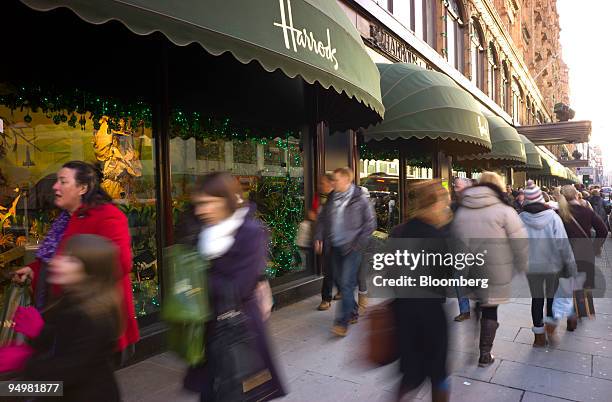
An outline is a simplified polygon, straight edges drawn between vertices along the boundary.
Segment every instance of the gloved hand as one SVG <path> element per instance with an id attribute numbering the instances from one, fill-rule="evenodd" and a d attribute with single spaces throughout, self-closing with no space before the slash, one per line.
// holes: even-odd
<path id="1" fill-rule="evenodd" d="M 36 308 L 32 307 L 18 307 L 15 312 L 14 319 L 15 324 L 14 329 L 16 332 L 21 333 L 32 339 L 38 337 L 44 325 L 44 322 L 40 314 Z"/>
<path id="2" fill-rule="evenodd" d="M 13 345 L 0 348 L 0 373 L 22 370 L 29 357 L 33 354 L 33 349 L 26 345 Z"/>

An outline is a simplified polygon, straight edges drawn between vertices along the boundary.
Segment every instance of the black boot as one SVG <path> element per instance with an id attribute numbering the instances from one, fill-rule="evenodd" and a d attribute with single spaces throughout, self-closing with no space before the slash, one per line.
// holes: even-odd
<path id="1" fill-rule="evenodd" d="M 494 357 L 491 353 L 492 348 L 495 337 L 496 331 L 499 326 L 498 322 L 493 320 L 487 319 L 481 319 L 480 343 L 479 341 L 480 356 L 478 364 L 481 367 L 486 367 L 490 365 L 494 362 Z"/>

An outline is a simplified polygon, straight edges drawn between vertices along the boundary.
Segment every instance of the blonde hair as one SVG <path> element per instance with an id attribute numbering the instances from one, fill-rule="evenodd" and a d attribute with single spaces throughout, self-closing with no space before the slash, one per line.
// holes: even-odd
<path id="1" fill-rule="evenodd" d="M 481 175 L 479 179 L 479 184 L 489 184 L 494 186 L 498 188 L 503 192 L 507 191 L 506 190 L 503 179 L 500 175 L 494 172 L 484 171 Z"/>
<path id="2" fill-rule="evenodd" d="M 561 187 L 558 201 L 559 203 L 559 214 L 564 222 L 568 223 L 572 220 L 573 216 L 571 212 L 571 208 L 569 202 L 574 200 L 578 200 L 581 195 L 576 189 L 573 185 L 566 185 Z"/>
<path id="3" fill-rule="evenodd" d="M 343 168 L 338 168 L 334 170 L 335 175 L 336 174 L 339 174 L 349 178 L 352 182 L 354 178 L 354 174 L 353 170 L 348 167 L 341 167 Z"/>

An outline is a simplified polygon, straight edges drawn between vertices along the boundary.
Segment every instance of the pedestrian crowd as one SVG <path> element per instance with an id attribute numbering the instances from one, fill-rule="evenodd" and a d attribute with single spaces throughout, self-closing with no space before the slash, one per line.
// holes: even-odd
<path id="1" fill-rule="evenodd" d="M 520 189 L 505 184 L 500 174 L 484 171 L 477 180 L 456 177 L 449 192 L 440 180 L 427 180 L 411 185 L 411 215 L 389 231 L 389 242 L 410 240 L 411 247 L 420 252 L 450 253 L 459 241 L 465 251 L 476 252 L 488 247 L 485 269 L 488 288 L 455 286 L 450 293 L 457 297 L 459 312 L 454 321 L 479 320 L 480 332 L 478 366 L 487 367 L 495 361 L 492 351 L 499 323 L 498 309 L 512 298 L 513 278 L 525 273 L 530 293 L 534 348 L 557 343 L 555 332 L 563 317 L 570 332 L 578 326 L 578 303 L 563 304 L 574 289 L 581 289 L 586 304 L 598 286 L 595 261 L 609 232 L 608 208 L 599 189 L 580 186 L 540 187 L 531 179 Z M 94 166 L 78 161 L 66 163 L 58 172 L 54 189 L 56 206 L 62 210 L 38 251 L 36 262 L 15 272 L 14 281 L 33 287 L 34 306 L 17 308 L 13 329 L 28 341 L 0 348 L 0 372 L 18 372 L 24 380 L 64 381 L 64 401 L 119 401 L 121 397 L 113 372 L 130 358 L 139 336 L 132 299 L 130 237 L 127 221 L 100 186 L 100 174 Z M 263 401 L 285 396 L 286 392 L 270 350 L 266 326 L 273 301 L 265 273 L 269 239 L 267 226 L 256 217 L 256 205 L 242 198 L 240 185 L 230 173 L 217 172 L 202 176 L 192 189 L 191 202 L 176 226 L 175 241 L 193 252 L 195 264 L 201 264 L 205 282 L 190 282 L 189 271 L 182 280 L 167 285 L 169 307 L 161 312 L 169 319 L 187 320 L 185 312 L 201 311 L 199 318 L 184 325 L 201 325 L 198 339 L 193 333 L 172 331 L 183 348 L 175 351 L 190 361 L 183 387 L 200 394 L 202 401 Z M 372 236 L 377 228 L 376 214 L 367 189 L 356 185 L 353 169 L 341 168 L 320 177 L 317 193 L 298 230 L 296 243 L 306 264 L 317 264 L 323 277 L 319 310 L 329 310 L 335 300 L 338 306 L 330 329 L 335 336 L 346 337 L 351 326 L 365 316 L 386 313 L 386 328 L 377 328 L 381 321 L 371 320 L 371 347 L 385 348 L 385 358 L 374 359 L 378 365 L 398 360 L 402 379 L 396 399 L 400 400 L 430 378 L 433 402 L 449 401 L 450 392 L 447 359 L 449 336 L 444 305 L 450 290 L 435 286 L 416 288 L 412 297 L 402 294 L 378 306 L 368 306 L 368 252 L 372 250 Z M 456 278 L 459 274 L 471 275 L 441 264 L 433 269 L 440 278 Z M 203 292 L 206 304 L 192 309 L 197 292 Z M 570 282 L 570 294 L 563 298 L 557 296 Z M 426 269 L 422 261 L 415 272 Z"/>

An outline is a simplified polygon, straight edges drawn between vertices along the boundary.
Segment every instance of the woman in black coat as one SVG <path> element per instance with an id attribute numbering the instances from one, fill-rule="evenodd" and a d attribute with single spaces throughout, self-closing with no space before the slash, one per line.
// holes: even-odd
<path id="1" fill-rule="evenodd" d="M 203 257 L 209 260 L 208 278 L 209 296 L 214 318 L 206 324 L 206 363 L 189 369 L 184 384 L 187 389 L 201 393 L 201 401 L 241 401 L 252 400 L 265 401 L 284 396 L 285 392 L 271 357 L 265 325 L 259 303 L 255 295 L 255 290 L 264 273 L 267 259 L 268 241 L 267 233 L 261 222 L 253 217 L 254 209 L 248 206 L 243 206 L 237 194 L 236 180 L 229 174 L 217 172 L 205 176 L 197 183 L 192 195 L 192 205 L 179 225 L 179 242 L 196 246 Z M 240 347 L 227 338 L 228 327 L 224 326 L 226 313 L 233 310 L 241 311 L 244 315 L 250 341 L 246 350 L 237 356 L 244 358 L 234 366 L 227 366 L 231 356 L 227 348 Z M 249 378 L 242 378 L 239 365 L 243 364 L 250 365 L 258 361 L 262 368 Z M 221 373 L 229 374 L 221 377 Z"/>
<path id="2" fill-rule="evenodd" d="M 432 400 L 436 402 L 448 401 L 450 393 L 448 378 L 449 374 L 446 365 L 448 342 L 447 320 L 443 307 L 446 299 L 444 289 L 434 287 L 404 288 L 394 302 L 398 331 L 398 347 L 400 358 L 400 370 L 403 375 L 398 397 L 399 401 L 407 393 L 419 387 L 428 376 L 432 384 Z M 417 209 L 413 218 L 395 228 L 391 234 L 391 244 L 414 253 L 446 253 L 448 232 L 446 226 L 450 220 L 449 198 L 448 193 L 436 179 L 417 184 L 413 189 L 415 196 L 413 202 Z M 410 276 L 418 279 L 421 274 L 435 278 L 452 278 L 451 269 L 442 267 L 420 266 L 415 268 Z M 411 239 L 399 241 L 400 238 Z"/>

